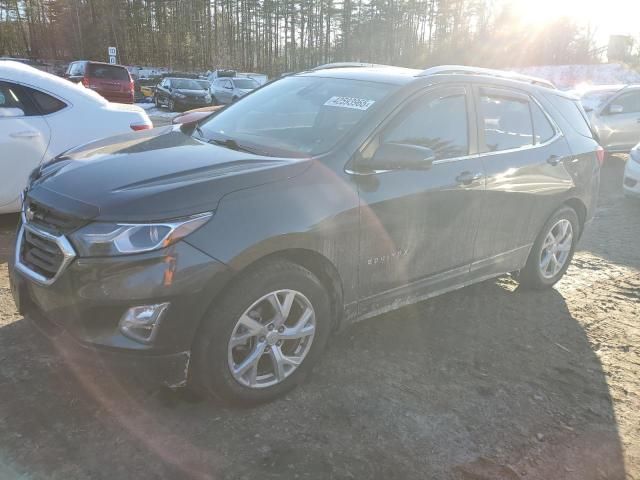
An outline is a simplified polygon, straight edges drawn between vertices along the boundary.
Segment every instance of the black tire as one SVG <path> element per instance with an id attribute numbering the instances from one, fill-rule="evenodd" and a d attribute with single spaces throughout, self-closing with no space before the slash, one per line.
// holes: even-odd
<path id="1" fill-rule="evenodd" d="M 212 95 L 212 105 L 216 106 L 220 105 L 220 104 L 215 96 L 216 95 Z"/>
<path id="2" fill-rule="evenodd" d="M 252 405 L 271 401 L 285 394 L 303 381 L 317 362 L 327 342 L 331 329 L 331 317 L 330 298 L 326 290 L 316 276 L 302 266 L 283 260 L 274 260 L 248 272 L 235 281 L 214 303 L 203 320 L 198 332 L 193 346 L 189 385 L 197 392 L 212 396 L 234 405 Z M 275 385 L 262 388 L 253 388 L 243 385 L 233 377 L 228 360 L 228 345 L 239 317 L 259 299 L 271 292 L 284 289 L 293 289 L 303 294 L 309 301 L 315 312 L 315 333 L 309 349 L 301 364 L 287 377 Z"/>
<path id="3" fill-rule="evenodd" d="M 581 226 L 576 212 L 571 207 L 563 206 L 552 215 L 542 228 L 531 250 L 525 266 L 518 274 L 517 278 L 521 287 L 529 289 L 541 289 L 550 288 L 561 279 L 570 265 L 580 233 Z M 557 223 L 563 219 L 568 220 L 571 224 L 573 236 L 568 256 L 563 266 L 555 275 L 550 278 L 545 277 L 540 266 L 540 262 L 543 244 L 550 231 Z"/>

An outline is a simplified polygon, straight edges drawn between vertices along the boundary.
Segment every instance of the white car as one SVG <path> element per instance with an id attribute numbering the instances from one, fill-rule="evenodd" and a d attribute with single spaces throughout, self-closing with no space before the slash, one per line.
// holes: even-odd
<path id="1" fill-rule="evenodd" d="M 0 213 L 17 212 L 20 208 L 20 194 L 25 187 L 30 172 L 44 161 L 49 160 L 72 147 L 104 137 L 127 132 L 152 128 L 152 124 L 147 114 L 141 108 L 131 105 L 110 103 L 96 93 L 84 87 L 18 62 L 0 60 Z"/>
<path id="2" fill-rule="evenodd" d="M 624 192 L 626 196 L 640 198 L 640 143 L 638 143 L 631 151 L 627 162 L 626 163 L 624 175 L 623 186 Z"/>

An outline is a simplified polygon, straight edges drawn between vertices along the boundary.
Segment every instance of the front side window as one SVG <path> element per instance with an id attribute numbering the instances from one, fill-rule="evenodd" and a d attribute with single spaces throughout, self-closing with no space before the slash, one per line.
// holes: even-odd
<path id="1" fill-rule="evenodd" d="M 532 118 L 529 101 L 524 97 L 511 97 L 507 95 L 503 96 L 489 93 L 481 93 L 479 101 L 479 112 L 480 128 L 484 131 L 485 150 L 490 152 L 508 150 L 533 145 L 534 141 Z"/>
<path id="2" fill-rule="evenodd" d="M 227 107 L 208 119 L 195 134 L 203 139 L 228 146 L 245 147 L 266 155 L 300 156 L 317 155 L 328 151 L 355 128 L 356 124 L 372 111 L 382 99 L 397 89 L 397 86 L 383 83 L 344 79 L 308 76 L 294 76 L 284 78 L 256 91 L 242 100 Z"/>
<path id="3" fill-rule="evenodd" d="M 640 112 L 640 92 L 630 92 L 621 95 L 617 98 L 612 101 L 612 105 L 618 105 L 622 107 L 621 113 L 625 114 L 632 113 L 636 113 Z"/>
<path id="4" fill-rule="evenodd" d="M 258 87 L 258 83 L 254 80 L 249 78 L 245 79 L 237 79 L 233 80 L 234 84 L 235 84 L 236 88 L 243 89 L 254 89 Z"/>
<path id="5" fill-rule="evenodd" d="M 428 94 L 411 106 L 406 114 L 383 134 L 382 143 L 396 143 L 426 147 L 433 150 L 436 160 L 458 157 L 468 155 L 469 149 L 468 122 L 466 100 L 466 95 L 462 89 L 457 93 L 443 96 L 436 93 Z"/>

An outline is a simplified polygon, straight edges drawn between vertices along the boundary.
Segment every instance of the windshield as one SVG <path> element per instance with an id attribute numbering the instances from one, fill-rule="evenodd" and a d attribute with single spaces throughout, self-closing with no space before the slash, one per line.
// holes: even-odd
<path id="1" fill-rule="evenodd" d="M 243 89 L 254 89 L 258 87 L 259 85 L 255 80 L 248 78 L 244 79 L 234 79 L 233 81 L 236 87 L 236 88 Z"/>
<path id="2" fill-rule="evenodd" d="M 195 90 L 200 90 L 204 89 L 194 80 L 186 79 L 175 79 L 171 81 L 171 86 L 176 89 Z"/>
<path id="3" fill-rule="evenodd" d="M 197 84 L 199 85 L 201 89 L 206 90 L 208 90 L 210 85 L 210 84 L 208 81 L 204 80 L 196 80 Z"/>
<path id="4" fill-rule="evenodd" d="M 230 146 L 229 140 L 233 140 L 234 144 L 252 147 L 262 154 L 279 156 L 284 155 L 300 156 L 315 155 L 328 151 L 353 129 L 355 125 L 385 97 L 397 89 L 395 85 L 363 81 L 316 77 L 287 77 L 261 89 L 221 111 L 202 124 L 195 134 L 211 141 L 227 141 L 226 146 Z"/>

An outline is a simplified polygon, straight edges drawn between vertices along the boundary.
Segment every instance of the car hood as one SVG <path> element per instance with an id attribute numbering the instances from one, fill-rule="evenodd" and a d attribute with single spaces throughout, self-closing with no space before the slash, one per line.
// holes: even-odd
<path id="1" fill-rule="evenodd" d="M 308 167 L 309 159 L 292 159 L 261 156 L 213 145 L 193 138 L 178 126 L 171 126 L 113 137 L 79 147 L 63 154 L 33 173 L 27 196 L 29 200 L 39 202 L 62 213 L 89 220 L 116 221 L 153 221 L 181 217 L 216 209 L 219 201 L 226 193 L 296 176 Z"/>

